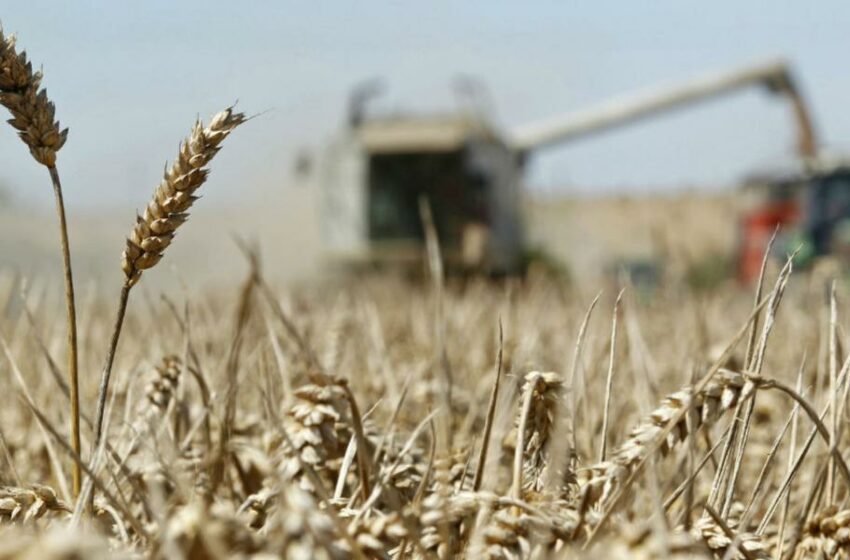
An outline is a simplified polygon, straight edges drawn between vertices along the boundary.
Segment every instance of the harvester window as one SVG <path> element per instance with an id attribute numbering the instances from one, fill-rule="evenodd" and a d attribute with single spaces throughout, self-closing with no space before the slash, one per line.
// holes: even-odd
<path id="1" fill-rule="evenodd" d="M 487 215 L 486 206 L 486 180 L 479 174 L 472 174 L 467 170 L 463 151 L 441 153 L 376 154 L 370 158 L 369 173 L 369 201 L 368 208 L 369 236 L 372 241 L 421 241 L 423 237 L 418 202 L 420 195 L 424 194 L 428 198 L 442 245 L 447 248 L 453 248 L 459 245 L 464 226 L 470 222 L 486 222 Z"/>

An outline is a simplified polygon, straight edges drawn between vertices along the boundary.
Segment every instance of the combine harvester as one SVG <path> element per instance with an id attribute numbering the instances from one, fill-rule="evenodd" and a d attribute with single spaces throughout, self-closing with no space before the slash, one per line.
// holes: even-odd
<path id="1" fill-rule="evenodd" d="M 525 162 L 536 152 L 755 85 L 788 101 L 796 128 L 798 158 L 791 171 L 761 175 L 744 184 L 750 208 L 742 215 L 737 272 L 742 281 L 750 281 L 758 271 L 761 256 L 777 224 L 804 240 L 811 256 L 839 251 L 846 218 L 850 215 L 850 168 L 840 163 L 829 164 L 820 158 L 809 112 L 786 62 L 774 61 L 695 78 L 680 84 L 609 100 L 596 107 L 525 126 L 504 134 L 479 114 L 365 116 L 365 103 L 377 91 L 372 87 L 356 90 L 351 99 L 348 125 L 326 148 L 321 182 L 323 237 L 327 253 L 334 261 L 350 267 L 421 263 L 424 239 L 419 200 L 429 201 L 447 267 L 499 274 L 521 271 L 524 261 L 525 246 L 521 210 L 521 183 Z"/>

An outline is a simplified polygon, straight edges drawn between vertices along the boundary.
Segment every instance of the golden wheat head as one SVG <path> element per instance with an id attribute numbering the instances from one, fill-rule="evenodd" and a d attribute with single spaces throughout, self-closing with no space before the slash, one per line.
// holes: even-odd
<path id="1" fill-rule="evenodd" d="M 18 131 L 19 136 L 29 148 L 32 155 L 38 162 L 48 167 L 54 167 L 56 163 L 56 155 L 67 139 L 68 129 L 61 129 L 58 121 L 55 121 L 55 108 L 53 103 L 49 101 L 46 90 L 40 88 L 42 73 L 38 71 L 34 72 L 25 52 L 18 53 L 16 49 L 16 40 L 14 36 L 5 36 L 0 27 L 0 103 L 10 111 L 13 117 L 7 121 Z"/>
<path id="2" fill-rule="evenodd" d="M 122 266 L 128 287 L 134 285 L 139 279 L 143 270 L 151 268 L 157 264 L 174 237 L 176 230 L 188 217 L 187 212 L 197 198 L 194 193 L 205 181 L 210 172 L 206 167 L 219 150 L 221 143 L 234 128 L 245 122 L 245 114 L 234 112 L 231 106 L 214 116 L 206 127 L 199 119 L 188 138 L 182 142 L 177 159 L 166 172 L 152 199 L 141 216 L 137 216 L 136 225 L 127 241 L 122 260 Z"/>

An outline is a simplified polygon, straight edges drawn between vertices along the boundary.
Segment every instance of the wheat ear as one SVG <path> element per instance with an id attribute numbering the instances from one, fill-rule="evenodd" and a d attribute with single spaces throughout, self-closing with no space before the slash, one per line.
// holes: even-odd
<path id="1" fill-rule="evenodd" d="M 41 89 L 42 72 L 38 71 L 34 72 L 25 52 L 18 53 L 16 49 L 16 38 L 12 36 L 5 37 L 0 27 L 0 103 L 11 112 L 13 118 L 8 121 L 18 132 L 20 138 L 28 146 L 33 157 L 48 168 L 55 167 L 57 153 L 66 141 L 68 130 L 60 128 L 58 121 L 54 121 L 55 107 L 48 99 L 46 90 Z"/>
<path id="2" fill-rule="evenodd" d="M 675 424 L 662 443 L 662 452 L 666 452 L 678 443 L 693 435 L 704 426 L 711 426 L 726 412 L 735 407 L 737 403 L 749 397 L 755 389 L 755 383 L 742 374 L 722 369 L 701 391 L 695 392 L 694 387 L 689 386 L 666 397 L 653 412 L 631 432 L 627 440 L 615 450 L 611 458 L 586 469 L 580 475 L 581 491 L 589 505 L 606 500 L 620 484 L 628 478 L 634 469 L 654 447 L 659 437 L 676 417 L 679 412 L 692 404 L 687 414 Z"/>
<path id="3" fill-rule="evenodd" d="M 74 287 L 65 210 L 60 178 L 56 165 L 57 154 L 67 139 L 68 129 L 62 129 L 55 119 L 55 106 L 48 98 L 46 90 L 41 88 L 42 72 L 34 71 L 24 51 L 17 53 L 15 36 L 5 37 L 0 26 L 0 103 L 9 110 L 13 117 L 7 122 L 17 130 L 20 138 L 28 147 L 35 160 L 48 168 L 54 192 L 56 208 L 60 229 L 60 243 L 63 261 L 66 304 L 67 332 L 67 355 L 71 408 L 70 421 L 71 443 L 75 452 L 79 454 L 81 449 L 80 436 L 80 418 L 78 380 L 78 356 Z M 74 495 L 79 495 L 82 472 L 76 463 L 72 468 L 72 483 Z"/>
<path id="4" fill-rule="evenodd" d="M 156 265 L 173 239 L 177 228 L 189 218 L 187 212 L 197 198 L 194 194 L 207 179 L 209 171 L 206 167 L 217 153 L 223 140 L 238 126 L 246 120 L 244 114 L 233 111 L 232 106 L 216 114 L 206 127 L 199 119 L 195 124 L 188 138 L 181 143 L 178 156 L 167 171 L 142 215 L 138 216 L 123 253 L 122 263 L 125 279 L 121 291 L 116 319 L 100 382 L 95 423 L 95 450 L 99 444 L 102 436 L 103 418 L 111 372 L 125 314 L 130 290 L 139 280 L 143 271 Z"/>
<path id="5" fill-rule="evenodd" d="M 20 519 L 26 522 L 40 518 L 49 513 L 71 513 L 68 505 L 58 499 L 54 490 L 50 487 L 38 484 L 32 484 L 28 488 L 5 486 L 0 486 L 0 520 L 6 519 L 13 521 Z"/>
<path id="6" fill-rule="evenodd" d="M 738 559 L 742 558 L 750 560 L 767 560 L 772 557 L 768 552 L 768 547 L 760 535 L 747 532 L 734 533 L 730 527 L 724 522 L 715 511 L 708 506 L 706 511 L 710 512 L 710 517 L 703 518 L 697 521 L 690 533 L 703 540 L 706 545 L 716 557 Z"/>
<path id="7" fill-rule="evenodd" d="M 802 546 L 805 553 L 814 557 L 830 558 L 843 557 L 850 549 L 850 510 L 838 510 L 837 506 L 832 505 L 819 512 L 805 525 Z"/>
<path id="8" fill-rule="evenodd" d="M 234 129 L 245 121 L 245 114 L 233 112 L 232 107 L 217 114 L 206 127 L 198 120 L 189 137 L 181 144 L 178 157 L 164 176 L 142 216 L 138 216 L 135 227 L 127 241 L 122 260 L 122 268 L 125 274 L 127 285 L 132 286 L 138 281 L 143 270 L 151 268 L 159 262 L 165 250 L 170 244 L 178 227 L 188 219 L 187 212 L 197 198 L 194 193 L 205 181 L 209 173 L 206 167 L 220 149 L 220 144 Z"/>

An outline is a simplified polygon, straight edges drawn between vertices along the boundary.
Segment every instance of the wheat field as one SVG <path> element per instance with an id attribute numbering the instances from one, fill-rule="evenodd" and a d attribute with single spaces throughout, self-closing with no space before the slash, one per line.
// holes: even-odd
<path id="1" fill-rule="evenodd" d="M 419 280 L 375 273 L 296 289 L 268 280 L 259 249 L 241 241 L 245 279 L 226 288 L 193 290 L 190 277 L 178 297 L 136 288 L 167 258 L 177 230 L 194 226 L 189 215 L 217 154 L 247 119 L 232 107 L 193 125 L 143 213 L 130 225 L 123 256 L 114 255 L 121 282 L 75 290 L 58 163 L 66 137 L 41 81 L 13 37 L 0 34 L 0 101 L 36 163 L 45 167 L 56 196 L 62 268 L 51 278 L 28 278 L 0 269 L 0 376 L 6 394 L 0 416 L 0 558 L 850 558 L 850 475 L 845 458 L 849 359 L 844 305 L 848 288 L 827 269 L 794 274 L 792 262 L 766 262 L 762 283 L 747 290 L 728 284 L 698 292 L 670 276 L 650 295 L 627 284 L 599 289 L 534 269 L 520 279 L 443 278 L 435 246 Z"/>
<path id="2" fill-rule="evenodd" d="M 344 289 L 289 290 L 272 288 L 247 265 L 246 282 L 229 293 L 187 295 L 186 301 L 138 300 L 130 307 L 108 403 L 106 449 L 86 452 L 87 475 L 96 474 L 93 509 L 74 499 L 69 480 L 68 397 L 60 360 L 64 338 L 60 295 L 6 276 L 2 285 L 3 381 L 10 390 L 0 418 L 4 464 L 0 505 L 4 533 L 2 553 L 8 557 L 133 556 L 210 558 L 221 557 L 584 557 L 601 552 L 612 557 L 777 557 L 843 557 L 847 552 L 846 470 L 829 459 L 831 433 L 842 434 L 846 394 L 842 320 L 832 320 L 821 281 L 792 276 L 780 305 L 774 305 L 783 283 L 770 286 L 748 367 L 744 368 L 753 298 L 741 290 L 699 295 L 671 288 L 647 303 L 624 292 L 614 325 L 615 293 L 602 293 L 583 331 L 582 324 L 594 296 L 543 275 L 497 284 L 484 280 L 450 283 L 440 295 L 428 285 L 386 276 L 346 282 Z M 95 293 L 80 308 L 80 372 L 97 372 L 114 311 Z M 83 442 L 89 445 L 97 380 L 83 375 Z M 796 400 L 770 386 L 775 380 L 791 388 L 822 416 L 827 435 L 819 434 Z M 727 357 L 722 350 L 744 331 Z M 841 413 L 834 419 L 828 408 L 837 401 Z"/>

